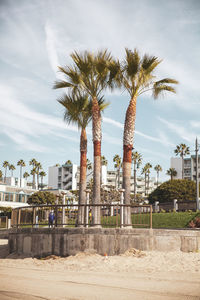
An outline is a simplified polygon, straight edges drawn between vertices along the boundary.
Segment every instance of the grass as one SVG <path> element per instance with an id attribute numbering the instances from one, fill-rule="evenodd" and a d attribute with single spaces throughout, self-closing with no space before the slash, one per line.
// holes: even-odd
<path id="1" fill-rule="evenodd" d="M 200 218 L 200 212 L 191 212 L 187 211 L 189 212 L 177 212 L 153 213 L 152 216 L 152 227 L 155 228 L 188 228 L 188 224 L 197 216 L 199 216 Z M 145 213 L 143 214 L 132 214 L 132 220 L 133 228 L 149 228 L 150 220 L 150 215 Z M 102 217 L 101 219 L 101 223 L 103 228 L 109 228 L 116 227 L 117 223 L 119 228 L 120 224 L 120 217 L 119 214 L 117 218 L 117 216 L 112 216 Z M 75 219 L 68 219 L 68 223 L 69 224 L 64 227 L 75 227 Z M 44 227 L 48 226 L 48 222 L 44 222 L 43 224 L 39 224 L 39 227 Z M 29 225 L 23 224 L 22 227 L 31 227 L 33 226 Z"/>
<path id="2" fill-rule="evenodd" d="M 155 228 L 187 228 L 189 223 L 193 219 L 197 216 L 200 216 L 200 212 L 172 212 L 170 213 L 153 213 L 153 217 L 152 218 L 153 222 L 152 227 Z"/>

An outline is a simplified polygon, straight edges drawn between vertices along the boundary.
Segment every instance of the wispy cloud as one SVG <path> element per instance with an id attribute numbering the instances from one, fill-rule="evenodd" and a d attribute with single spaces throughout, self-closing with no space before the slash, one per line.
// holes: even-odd
<path id="1" fill-rule="evenodd" d="M 179 138 L 185 140 L 185 141 L 190 142 L 194 141 L 196 135 L 191 131 L 187 129 L 187 125 L 186 124 L 182 125 L 177 124 L 173 121 L 172 120 L 168 121 L 163 118 L 159 117 L 158 116 L 158 120 L 167 126 L 167 128 L 173 132 L 175 134 L 179 136 Z"/>
<path id="2" fill-rule="evenodd" d="M 163 145 L 172 146 L 174 146 L 174 144 L 169 141 L 166 137 L 166 136 L 163 132 L 159 132 L 159 137 L 154 137 L 150 135 L 142 133 L 141 131 L 135 130 L 135 134 L 144 138 L 151 141 L 159 143 Z M 125 126 L 121 123 L 110 118 L 104 117 L 103 116 L 103 121 L 106 123 L 110 124 L 118 128 L 123 129 L 124 127 Z"/>

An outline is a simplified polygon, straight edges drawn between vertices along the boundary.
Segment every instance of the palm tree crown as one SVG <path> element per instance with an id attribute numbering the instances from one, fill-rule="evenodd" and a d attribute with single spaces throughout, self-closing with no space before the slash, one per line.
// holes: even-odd
<path id="1" fill-rule="evenodd" d="M 7 169 L 9 166 L 9 162 L 8 161 L 4 161 L 3 164 L 3 168 L 5 168 L 5 170 L 4 183 L 6 181 L 6 177 Z"/>
<path id="2" fill-rule="evenodd" d="M 176 172 L 175 168 L 169 168 L 166 173 L 168 175 L 172 178 L 170 179 L 173 180 L 173 177 L 177 175 L 177 170 Z"/>
<path id="3" fill-rule="evenodd" d="M 12 163 L 10 166 L 9 164 L 9 169 L 11 172 L 11 177 L 13 177 L 13 171 L 16 169 L 14 165 Z"/>
<path id="4" fill-rule="evenodd" d="M 25 172 L 23 175 L 24 178 L 26 179 L 30 176 L 28 172 Z"/>

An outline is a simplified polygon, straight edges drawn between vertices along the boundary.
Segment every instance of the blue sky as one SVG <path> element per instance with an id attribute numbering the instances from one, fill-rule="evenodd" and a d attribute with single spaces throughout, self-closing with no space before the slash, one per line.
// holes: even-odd
<path id="1" fill-rule="evenodd" d="M 20 0 L 16 1 L 0 0 L 0 158 L 0 166 L 5 159 L 14 164 L 21 158 L 25 160 L 27 164 L 31 158 L 35 158 L 41 162 L 46 173 L 49 167 L 57 163 L 61 164 L 70 159 L 75 163 L 79 164 L 79 133 L 75 126 L 68 126 L 63 121 L 63 108 L 56 100 L 64 91 L 52 89 L 54 81 L 62 76 L 57 72 L 57 66 L 71 63 L 70 54 L 73 50 L 82 51 L 108 48 L 115 57 L 123 59 L 125 46 L 131 49 L 137 48 L 142 54 L 147 53 L 157 56 L 163 60 L 156 73 L 158 78 L 169 77 L 175 78 L 180 82 L 175 96 L 167 94 L 159 100 L 153 100 L 150 95 L 142 95 L 138 100 L 137 107 L 136 130 L 134 144 L 135 149 L 143 155 L 143 165 L 148 161 L 154 166 L 159 163 L 163 168 L 161 176 L 163 180 L 167 178 L 165 174 L 170 165 L 170 159 L 177 144 L 185 143 L 193 150 L 196 135 L 200 138 L 200 7 L 200 1 L 196 0 L 185 1 L 129 0 L 34 0 Z M 129 98 L 127 93 L 117 90 L 112 93 L 105 91 L 105 98 L 110 101 L 110 105 L 103 114 L 103 130 L 102 153 L 109 160 L 109 168 L 113 169 L 113 156 L 117 154 L 122 155 L 122 147 L 123 125 Z M 88 129 L 88 158 L 92 160 L 91 124 Z M 15 171 L 15 176 L 20 172 Z M 26 171 L 30 170 L 28 165 Z"/>

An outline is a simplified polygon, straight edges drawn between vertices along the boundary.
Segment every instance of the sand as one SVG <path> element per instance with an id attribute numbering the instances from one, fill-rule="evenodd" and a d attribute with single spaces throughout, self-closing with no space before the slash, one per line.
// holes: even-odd
<path id="1" fill-rule="evenodd" d="M 180 251 L 172 252 L 156 252 L 158 251 L 145 252 L 134 249 L 130 249 L 125 254 L 117 256 L 102 256 L 97 254 L 93 251 L 89 251 L 64 258 L 53 256 L 48 257 L 45 259 L 39 259 L 27 257 L 19 257 L 15 255 L 10 255 L 5 258 L 0 259 L 0 300 L 17 299 L 25 299 L 29 300 L 36 299 L 74 299 L 99 299 L 122 299 L 126 300 L 133 299 L 152 299 L 156 300 L 169 299 L 200 299 L 200 253 L 184 253 Z"/>

